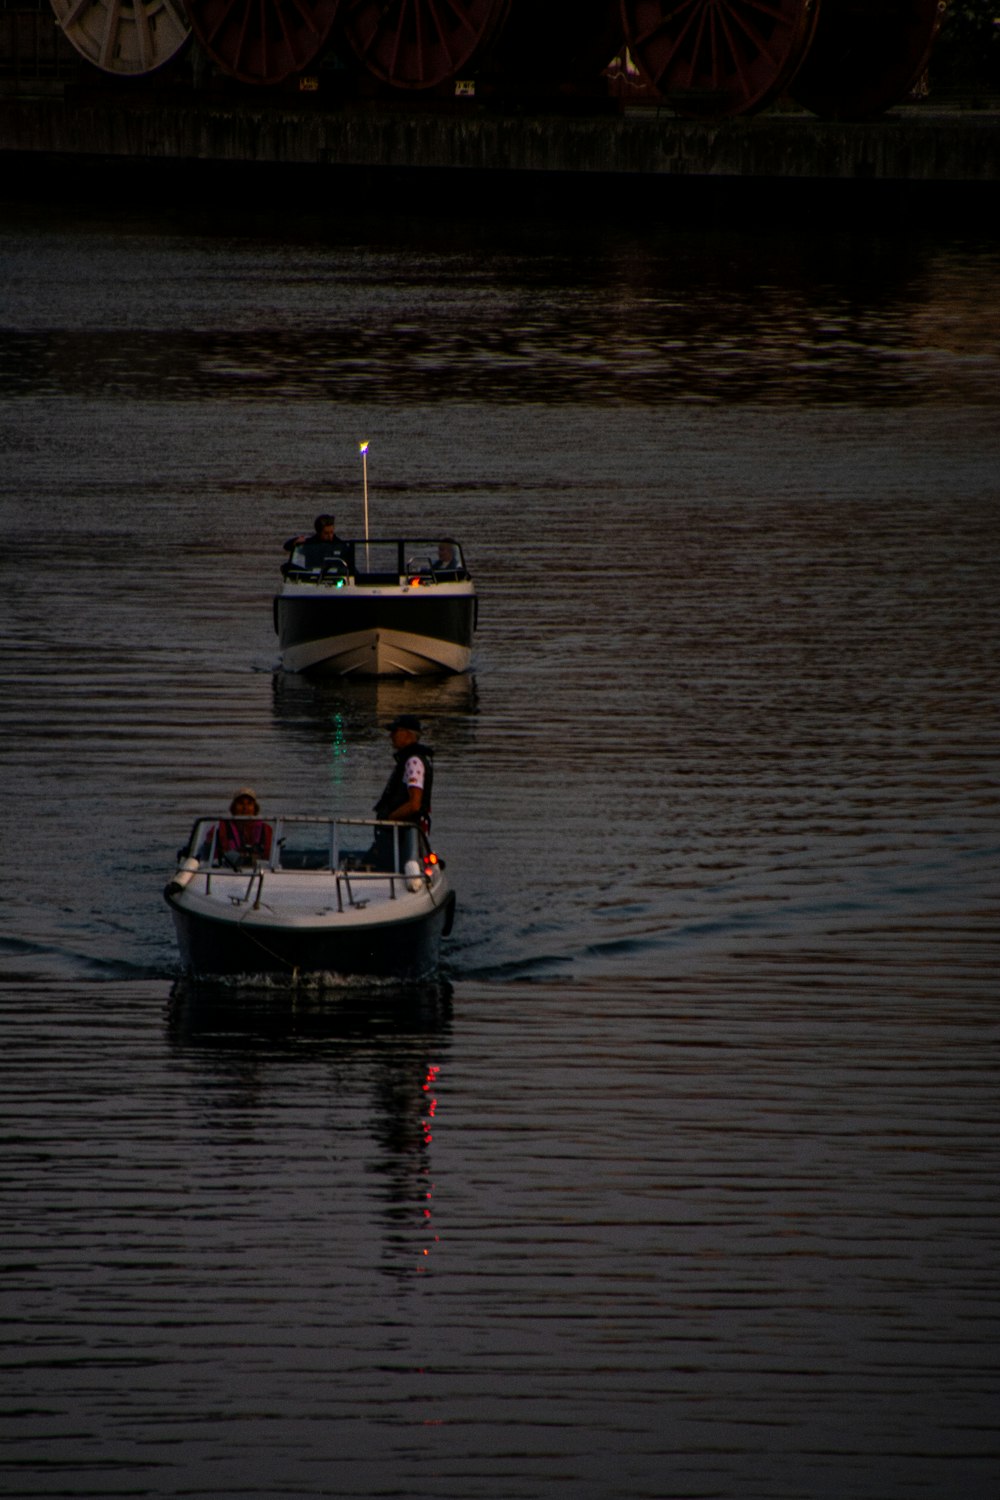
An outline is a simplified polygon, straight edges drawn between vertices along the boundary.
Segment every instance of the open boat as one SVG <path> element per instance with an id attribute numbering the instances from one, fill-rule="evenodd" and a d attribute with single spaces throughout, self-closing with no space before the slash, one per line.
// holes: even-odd
<path id="1" fill-rule="evenodd" d="M 441 938 L 451 931 L 455 901 L 442 864 L 418 826 L 374 820 L 278 816 L 266 819 L 198 818 L 164 893 L 173 915 L 184 970 L 196 977 L 329 975 L 414 981 L 432 977 L 438 967 Z M 228 848 L 224 827 L 253 823 L 256 851 Z"/>
<path id="2" fill-rule="evenodd" d="M 296 548 L 282 570 L 283 580 L 274 602 L 274 622 L 284 670 L 320 676 L 409 676 L 466 671 L 470 664 L 478 611 L 475 588 L 460 544 L 449 539 L 419 537 L 345 539 L 338 543 L 338 553 L 324 555 L 311 540 Z"/>

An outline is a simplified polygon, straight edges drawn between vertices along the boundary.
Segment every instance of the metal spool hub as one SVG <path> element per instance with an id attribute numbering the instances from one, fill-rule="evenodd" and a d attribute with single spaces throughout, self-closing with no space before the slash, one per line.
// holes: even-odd
<path id="1" fill-rule="evenodd" d="M 813 37 L 820 0 L 620 0 L 628 50 L 643 77 L 678 113 L 705 118 L 718 118 L 751 112 L 764 106 L 782 92 L 798 68 Z"/>
<path id="2" fill-rule="evenodd" d="M 823 117 L 841 119 L 862 119 L 877 115 L 907 97 L 925 69 L 947 8 L 947 0 L 823 0 L 814 42 L 790 92 L 799 103 Z"/>
<path id="3" fill-rule="evenodd" d="M 52 10 L 66 38 L 85 59 L 105 72 L 126 76 L 146 74 L 163 65 L 184 45 L 189 35 L 189 25 L 180 0 L 91 0 L 52 0 Z"/>
<path id="4" fill-rule="evenodd" d="M 338 30 L 351 51 L 376 78 L 397 89 L 428 89 L 457 78 L 481 59 L 507 15 L 510 0 L 341 0 Z"/>
<path id="5" fill-rule="evenodd" d="M 276 84 L 309 66 L 325 46 L 341 0 L 185 0 L 192 27 L 203 48 L 223 71 L 242 81 L 253 84 Z"/>

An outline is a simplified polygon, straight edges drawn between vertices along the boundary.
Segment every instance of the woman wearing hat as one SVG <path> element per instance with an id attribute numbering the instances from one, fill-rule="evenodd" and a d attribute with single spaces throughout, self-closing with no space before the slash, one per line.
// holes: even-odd
<path id="1" fill-rule="evenodd" d="M 250 787 L 242 787 L 234 794 L 229 810 L 234 821 L 224 820 L 218 824 L 216 839 L 216 858 L 227 858 L 227 863 L 250 861 L 270 858 L 272 839 L 272 826 L 259 818 L 260 806 L 256 793 Z"/>

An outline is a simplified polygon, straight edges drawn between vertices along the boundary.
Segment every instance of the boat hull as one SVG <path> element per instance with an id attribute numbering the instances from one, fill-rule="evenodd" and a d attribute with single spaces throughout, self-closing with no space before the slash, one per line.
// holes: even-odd
<path id="1" fill-rule="evenodd" d="M 316 589 L 296 588 L 293 584 L 275 598 L 275 621 L 284 670 L 319 676 L 409 676 L 465 672 L 471 664 L 476 605 L 475 594 L 469 591 L 430 594 L 430 590 L 389 591 L 362 593 L 354 590 L 332 591 L 318 598 Z"/>
<path id="2" fill-rule="evenodd" d="M 438 969 L 441 939 L 450 926 L 455 901 L 446 891 L 438 903 L 405 919 L 366 922 L 360 926 L 317 922 L 314 926 L 271 920 L 221 916 L 197 908 L 168 890 L 166 900 L 171 907 L 183 969 L 193 977 L 228 977 L 264 975 L 288 978 L 309 975 L 415 981 L 431 977 Z"/>

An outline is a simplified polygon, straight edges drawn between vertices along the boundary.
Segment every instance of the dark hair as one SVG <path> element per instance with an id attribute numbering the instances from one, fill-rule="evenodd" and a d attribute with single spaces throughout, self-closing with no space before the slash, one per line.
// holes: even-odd
<path id="1" fill-rule="evenodd" d="M 335 520 L 334 516 L 327 514 L 322 514 L 317 516 L 314 522 L 314 531 L 318 534 L 326 525 L 335 526 Z"/>

